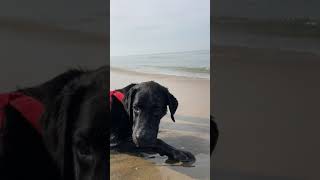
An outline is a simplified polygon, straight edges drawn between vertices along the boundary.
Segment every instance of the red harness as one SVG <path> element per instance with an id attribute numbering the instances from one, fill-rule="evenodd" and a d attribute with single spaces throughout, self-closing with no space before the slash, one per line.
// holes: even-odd
<path id="1" fill-rule="evenodd" d="M 112 96 L 114 96 L 121 102 L 122 102 L 124 98 L 124 94 L 118 91 L 114 90 L 112 91 L 109 92 L 110 103 L 110 107 L 111 105 Z"/>
<path id="2" fill-rule="evenodd" d="M 14 108 L 19 112 L 20 112 L 23 117 L 27 120 L 38 133 L 42 134 L 41 126 L 40 125 L 38 120 L 39 120 L 44 110 L 43 104 L 31 97 L 23 94 L 21 93 L 16 92 L 12 93 L 0 94 L 0 129 L 4 127 L 4 122 L 6 118 L 5 109 L 6 107 L 10 106 Z"/>
<path id="3" fill-rule="evenodd" d="M 15 92 L 13 93 L 0 94 L 0 130 L 5 127 L 4 126 L 5 120 L 6 119 L 5 108 L 9 106 L 10 106 L 16 109 L 32 126 L 35 130 L 41 134 L 42 134 L 42 130 L 40 124 L 39 125 L 39 120 L 44 111 L 44 107 L 42 103 L 41 103 L 37 100 L 29 96 L 27 96 L 21 93 Z M 110 102 L 110 106 L 111 104 L 112 96 L 115 96 L 121 103 L 124 98 L 124 94 L 118 91 L 110 91 L 109 94 Z"/>

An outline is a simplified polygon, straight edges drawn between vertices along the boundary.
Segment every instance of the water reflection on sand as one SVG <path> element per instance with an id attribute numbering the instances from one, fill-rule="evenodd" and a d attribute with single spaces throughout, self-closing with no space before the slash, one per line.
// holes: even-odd
<path id="1" fill-rule="evenodd" d="M 114 152 L 110 153 L 111 161 L 111 179 L 141 179 L 139 180 L 149 179 L 210 179 L 210 166 L 209 143 L 209 120 L 193 118 L 186 118 L 182 120 L 177 119 L 177 123 L 172 123 L 169 119 L 165 118 L 162 121 L 159 134 L 159 138 L 176 147 L 177 148 L 186 150 L 192 152 L 196 157 L 197 160 L 193 167 L 184 167 L 179 164 L 170 165 L 165 163 L 167 158 L 157 155 L 153 155 L 151 157 L 139 157 L 127 154 L 122 154 Z M 182 116 L 176 118 L 184 118 Z"/>

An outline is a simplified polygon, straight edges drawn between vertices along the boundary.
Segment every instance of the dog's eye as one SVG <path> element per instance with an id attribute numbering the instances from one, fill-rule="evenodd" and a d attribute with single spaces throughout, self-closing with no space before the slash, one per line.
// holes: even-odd
<path id="1" fill-rule="evenodd" d="M 92 154 L 92 150 L 91 148 L 87 143 L 83 142 L 79 142 L 77 145 L 77 149 L 80 156 L 88 156 Z"/>
<path id="2" fill-rule="evenodd" d="M 141 111 L 141 109 L 139 107 L 135 106 L 134 105 L 133 111 L 136 113 L 140 113 Z"/>

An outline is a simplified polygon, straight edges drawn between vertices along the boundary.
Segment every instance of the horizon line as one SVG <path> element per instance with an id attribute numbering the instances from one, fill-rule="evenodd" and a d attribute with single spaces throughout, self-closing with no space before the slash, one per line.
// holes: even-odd
<path id="1" fill-rule="evenodd" d="M 134 54 L 120 55 L 110 55 L 110 57 L 119 57 L 132 56 L 147 55 L 165 54 L 178 53 L 192 52 L 195 51 L 210 51 L 210 49 L 197 49 L 195 50 L 190 50 L 174 51 L 159 52 L 147 53 L 139 53 L 135 54 L 134 52 Z"/>

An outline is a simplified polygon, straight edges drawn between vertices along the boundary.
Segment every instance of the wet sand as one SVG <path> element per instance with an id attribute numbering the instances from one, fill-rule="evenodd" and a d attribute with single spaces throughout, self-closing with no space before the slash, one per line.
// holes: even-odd
<path id="1" fill-rule="evenodd" d="M 285 50 L 270 48 L 250 48 L 234 46 L 214 46 L 214 65 L 217 77 L 215 84 L 214 110 L 221 133 L 214 159 L 212 171 L 214 179 L 223 180 L 253 180 L 257 179 L 268 180 L 282 180 L 301 179 L 316 180 L 320 178 L 318 171 L 320 159 L 319 153 L 320 149 L 319 132 L 319 97 L 320 87 L 319 78 L 320 56 L 309 52 L 299 52 L 291 50 Z"/>
<path id="2" fill-rule="evenodd" d="M 186 180 L 191 179 L 190 177 L 177 172 L 167 168 L 164 166 L 155 166 L 154 164 L 139 157 L 124 154 L 120 155 L 112 154 L 110 155 L 111 159 L 111 174 L 110 179 L 114 180 L 129 179 L 184 179 Z"/>
<path id="3" fill-rule="evenodd" d="M 176 115 L 176 123 L 173 123 L 168 116 L 164 117 L 160 125 L 159 137 L 168 143 L 178 148 L 190 151 L 196 156 L 197 160 L 193 167 L 183 167 L 178 165 L 172 166 L 165 164 L 166 157 L 161 157 L 157 155 L 153 158 L 146 158 L 130 156 L 123 154 L 111 154 L 111 177 L 115 179 L 210 179 L 210 158 L 209 154 L 210 144 L 210 127 L 209 123 L 210 103 L 210 81 L 205 79 L 195 79 L 173 76 L 139 73 L 115 68 L 111 68 L 110 85 L 111 89 L 121 88 L 131 83 L 153 80 L 169 88 L 170 92 L 175 95 L 179 102 L 179 106 Z"/>

